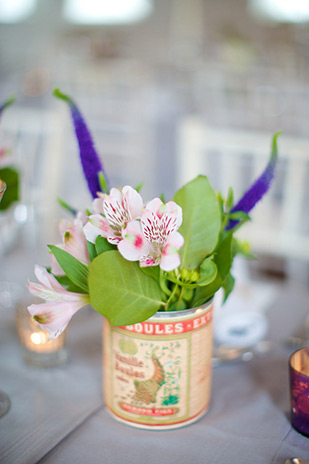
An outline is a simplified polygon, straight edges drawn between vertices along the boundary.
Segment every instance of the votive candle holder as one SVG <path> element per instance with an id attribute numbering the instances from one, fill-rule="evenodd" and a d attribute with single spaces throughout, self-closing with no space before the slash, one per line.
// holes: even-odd
<path id="1" fill-rule="evenodd" d="M 68 353 L 66 339 L 66 330 L 59 336 L 55 339 L 50 339 L 48 331 L 41 328 L 39 324 L 34 321 L 27 309 L 27 308 L 33 301 L 26 303 L 22 302 L 16 306 L 16 318 L 17 330 L 25 361 L 29 364 L 39 367 L 51 367 L 58 366 L 65 363 L 68 358 Z"/>
<path id="2" fill-rule="evenodd" d="M 306 436 L 309 437 L 309 346 L 298 350 L 291 355 L 289 361 L 290 386 L 291 404 L 291 421 L 292 425 L 297 431 Z"/>

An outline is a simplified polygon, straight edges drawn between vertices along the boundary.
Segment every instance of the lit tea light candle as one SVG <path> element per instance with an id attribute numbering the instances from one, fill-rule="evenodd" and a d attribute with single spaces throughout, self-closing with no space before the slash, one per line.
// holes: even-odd
<path id="1" fill-rule="evenodd" d="M 37 331 L 35 332 L 28 332 L 28 343 L 26 343 L 27 348 L 37 352 L 44 353 L 49 353 L 54 352 L 58 350 L 63 346 L 64 342 L 64 336 L 56 339 L 49 339 L 48 332 L 42 331 Z"/>
<path id="2" fill-rule="evenodd" d="M 44 333 L 40 333 L 36 332 L 32 334 L 31 335 L 31 341 L 36 345 L 40 345 L 38 344 L 45 343 L 47 341 L 46 337 Z"/>
<path id="3" fill-rule="evenodd" d="M 49 334 L 47 330 L 42 330 L 38 323 L 33 320 L 27 309 L 27 305 L 19 305 L 16 312 L 17 318 L 17 329 L 21 345 L 23 349 L 24 355 L 27 362 L 44 367 L 60 364 L 67 359 L 67 353 L 65 343 L 66 334 L 64 331 L 57 339 L 50 339 Z"/>

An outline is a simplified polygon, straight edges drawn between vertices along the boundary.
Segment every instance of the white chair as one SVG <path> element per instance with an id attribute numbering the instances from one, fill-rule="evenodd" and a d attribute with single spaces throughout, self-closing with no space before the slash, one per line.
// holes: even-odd
<path id="1" fill-rule="evenodd" d="M 276 169 L 275 178 L 268 193 L 251 213 L 252 223 L 247 223 L 239 230 L 238 237 L 247 240 L 251 243 L 252 251 L 256 253 L 280 257 L 286 259 L 287 265 L 297 262 L 303 270 L 308 269 L 309 257 L 309 188 L 308 184 L 309 164 L 309 141 L 301 138 L 282 135 L 278 138 L 279 158 Z M 262 172 L 269 158 L 272 134 L 268 133 L 233 130 L 209 127 L 199 118 L 195 116 L 188 116 L 182 120 L 179 126 L 178 137 L 177 164 L 178 170 L 177 177 L 179 186 L 199 174 L 207 175 L 214 188 L 221 191 L 225 196 L 229 186 L 233 186 L 235 203 L 243 193 Z"/>

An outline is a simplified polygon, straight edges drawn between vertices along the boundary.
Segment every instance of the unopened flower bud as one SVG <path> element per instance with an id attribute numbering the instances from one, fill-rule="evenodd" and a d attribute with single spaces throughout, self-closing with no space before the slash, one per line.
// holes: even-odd
<path id="1" fill-rule="evenodd" d="M 181 279 L 184 281 L 188 281 L 190 278 L 190 273 L 187 269 L 183 268 L 182 270 L 181 268 Z"/>
<path id="2" fill-rule="evenodd" d="M 191 282 L 196 282 L 199 278 L 199 272 L 195 270 L 191 272 L 191 274 L 190 278 Z"/>

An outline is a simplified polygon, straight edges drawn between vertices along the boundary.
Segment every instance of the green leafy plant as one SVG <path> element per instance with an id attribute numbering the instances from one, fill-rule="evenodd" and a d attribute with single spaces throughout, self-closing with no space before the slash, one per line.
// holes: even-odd
<path id="1" fill-rule="evenodd" d="M 55 261 L 50 272 L 36 265 L 35 272 L 40 284 L 29 283 L 29 290 L 47 301 L 38 305 L 31 305 L 28 309 L 36 321 L 49 330 L 51 338 L 62 332 L 75 312 L 88 303 L 114 325 L 126 325 L 144 321 L 159 311 L 176 311 L 200 306 L 210 300 L 220 288 L 224 289 L 226 299 L 235 285 L 231 270 L 234 257 L 239 253 L 251 257 L 248 243 L 240 243 L 233 234 L 250 219 L 249 212 L 267 191 L 273 178 L 277 157 L 277 133 L 273 138 L 270 159 L 263 173 L 235 205 L 231 188 L 226 199 L 214 191 L 207 177 L 201 174 L 178 190 L 169 202 L 156 198 L 145 204 L 139 192 L 130 186 L 110 189 L 105 172 L 96 151 L 88 129 L 76 105 L 72 99 L 57 89 L 54 94 L 69 104 L 79 147 L 81 161 L 89 189 L 94 199 L 92 211 L 77 213 L 63 201 L 60 202 L 75 215 L 73 220 L 61 225 L 63 242 L 58 245 L 48 245 Z"/>

